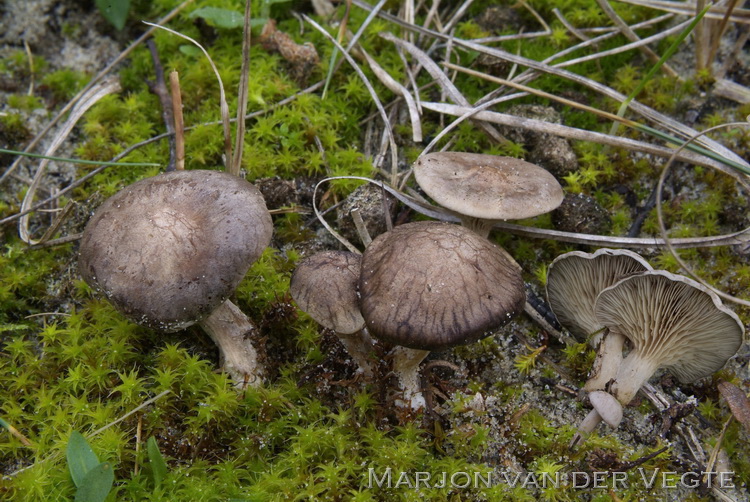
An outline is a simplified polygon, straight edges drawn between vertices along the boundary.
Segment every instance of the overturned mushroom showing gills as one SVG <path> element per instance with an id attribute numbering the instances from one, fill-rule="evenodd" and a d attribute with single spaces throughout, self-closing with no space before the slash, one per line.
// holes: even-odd
<path id="1" fill-rule="evenodd" d="M 413 166 L 415 178 L 420 187 L 437 203 L 457 215 L 465 226 L 486 238 L 495 221 L 525 219 L 552 211 L 563 202 L 563 189 L 552 174 L 537 165 L 516 158 L 461 152 L 434 152 L 420 157 Z"/>
<path id="2" fill-rule="evenodd" d="M 640 388 L 659 368 L 664 367 L 683 383 L 689 383 L 710 375 L 721 368 L 736 352 L 742 343 L 744 328 L 738 316 L 723 304 L 718 296 L 699 283 L 686 277 L 663 271 L 649 271 L 626 278 L 600 293 L 595 306 L 597 318 L 613 332 L 621 333 L 629 339 L 633 347 L 622 363 L 609 391 L 624 405 L 628 404 Z"/>
<path id="3" fill-rule="evenodd" d="M 86 282 L 105 296 L 117 309 L 136 323 L 166 332 L 175 332 L 198 322 L 219 347 L 221 364 L 238 384 L 245 381 L 259 383 L 262 372 L 255 350 L 247 336 L 256 329 L 246 316 L 228 298 L 270 242 L 273 224 L 261 194 L 253 185 L 240 178 L 218 171 L 193 170 L 169 172 L 134 183 L 108 199 L 99 207 L 87 225 L 81 241 L 79 256 L 79 271 Z"/>
<path id="4" fill-rule="evenodd" d="M 438 222 L 417 222 L 401 225 L 377 237 L 363 254 L 359 284 L 361 313 L 371 334 L 389 343 L 421 351 L 421 359 L 398 357 L 409 361 L 409 368 L 394 368 L 401 380 L 405 402 L 416 408 L 423 402 L 419 387 L 418 365 L 430 350 L 441 350 L 458 345 L 467 344 L 489 335 L 495 329 L 503 325 L 524 308 L 525 294 L 520 272 L 497 246 L 464 227 Z"/>
<path id="5" fill-rule="evenodd" d="M 685 277 L 663 271 L 646 271 L 625 278 L 600 293 L 595 304 L 595 312 L 598 321 L 612 332 L 621 334 L 629 339 L 633 348 L 623 361 L 608 391 L 624 406 L 629 403 L 643 384 L 660 368 L 666 368 L 683 383 L 688 383 L 710 375 L 721 368 L 736 352 L 742 343 L 744 327 L 736 314 L 721 303 L 719 297 L 699 283 Z M 588 416 L 583 423 L 593 423 L 592 431 L 599 421 Z M 580 434 L 573 438 L 572 446 L 580 440 Z M 590 415 L 598 413 L 593 409 Z"/>
<path id="6" fill-rule="evenodd" d="M 579 341 L 587 340 L 592 347 L 598 348 L 596 360 L 584 388 L 588 392 L 605 389 L 607 383 L 614 378 L 622 360 L 623 347 L 625 339 L 622 335 L 605 333 L 605 327 L 597 320 L 594 309 L 596 298 L 603 289 L 613 285 L 619 280 L 628 275 L 653 269 L 639 254 L 626 250 L 602 248 L 593 253 L 574 251 L 559 256 L 549 265 L 547 273 L 547 297 L 551 308 L 561 325 L 566 327 Z"/>
<path id="7" fill-rule="evenodd" d="M 368 377 L 373 376 L 373 363 L 370 357 L 373 347 L 373 341 L 364 328 L 366 323 L 360 314 L 357 293 L 357 285 L 360 274 L 361 256 L 347 251 L 323 251 L 301 260 L 291 277 L 290 293 L 300 309 L 309 314 L 313 319 L 324 327 L 335 331 L 347 351 L 357 363 L 361 371 Z"/>

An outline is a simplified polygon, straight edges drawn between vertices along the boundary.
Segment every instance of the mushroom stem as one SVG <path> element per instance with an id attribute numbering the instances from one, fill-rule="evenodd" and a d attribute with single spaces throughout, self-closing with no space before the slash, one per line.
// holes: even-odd
<path id="1" fill-rule="evenodd" d="M 358 366 L 358 372 L 361 371 L 365 377 L 372 378 L 374 374 L 374 364 L 372 360 L 371 354 L 375 343 L 365 328 L 361 330 L 351 334 L 336 333 L 336 334 L 350 356 L 354 359 Z"/>
<path id="2" fill-rule="evenodd" d="M 650 358 L 642 356 L 638 350 L 632 350 L 623 361 L 619 369 L 616 377 L 610 388 L 610 392 L 625 406 L 630 402 L 643 384 L 647 382 L 660 366 L 659 362 Z"/>
<path id="3" fill-rule="evenodd" d="M 462 226 L 467 228 L 484 238 L 488 238 L 490 232 L 495 222 L 492 220 L 483 219 L 469 216 L 462 215 L 458 213 L 453 213 L 460 218 Z"/>
<path id="4" fill-rule="evenodd" d="M 580 424 L 576 433 L 569 444 L 569 449 L 573 450 L 575 448 L 584 441 L 603 420 L 601 416 L 596 409 L 592 409 Z"/>
<path id="5" fill-rule="evenodd" d="M 247 335 L 257 332 L 257 328 L 243 312 L 234 304 L 227 299 L 207 317 L 200 321 L 199 324 L 219 348 L 220 364 L 234 381 L 236 387 L 244 388 L 248 384 L 254 386 L 260 385 L 262 381 L 263 369 L 258 360 L 258 354 Z"/>
<path id="6" fill-rule="evenodd" d="M 396 400 L 396 405 L 400 407 L 409 407 L 415 410 L 422 408 L 427 404 L 421 391 L 421 380 L 419 371 L 419 367 L 430 351 L 414 349 L 398 346 L 391 351 L 393 363 L 393 371 L 398 377 L 402 393 L 402 400 Z"/>
<path id="7" fill-rule="evenodd" d="M 590 392 L 598 390 L 604 390 L 609 382 L 615 378 L 622 363 L 623 359 L 622 353 L 625 340 L 624 336 L 618 333 L 605 332 L 601 338 L 598 346 L 597 355 L 588 379 L 583 388 L 586 392 Z"/>

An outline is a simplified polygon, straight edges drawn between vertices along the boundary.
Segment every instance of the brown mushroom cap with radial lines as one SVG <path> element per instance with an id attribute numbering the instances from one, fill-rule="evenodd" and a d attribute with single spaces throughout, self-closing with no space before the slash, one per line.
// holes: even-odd
<path id="1" fill-rule="evenodd" d="M 595 312 L 596 298 L 602 290 L 612 285 L 625 276 L 652 269 L 649 263 L 636 253 L 627 250 L 602 248 L 593 253 L 574 251 L 559 256 L 549 265 L 547 273 L 547 297 L 551 308 L 561 325 L 565 326 L 578 340 L 584 340 L 603 327 L 596 317 Z M 596 335 L 591 341 L 594 346 L 598 342 L 600 335 Z"/>
<path id="2" fill-rule="evenodd" d="M 663 271 L 647 271 L 623 279 L 599 294 L 595 307 L 597 319 L 612 331 L 626 336 L 632 343 L 633 349 L 623 363 L 611 391 L 621 402 L 625 401 L 616 389 L 628 387 L 627 396 L 634 395 L 640 386 L 631 385 L 631 370 L 638 369 L 637 379 L 647 380 L 651 375 L 640 375 L 642 367 L 653 368 L 652 374 L 658 367 L 665 367 L 683 383 L 688 383 L 712 374 L 723 366 L 736 352 L 742 343 L 744 327 L 736 314 L 721 303 L 719 297 L 699 283 L 686 277 Z"/>
<path id="3" fill-rule="evenodd" d="M 323 251 L 301 260 L 293 273 L 290 284 L 290 294 L 301 310 L 305 311 L 318 323 L 327 328 L 342 334 L 352 334 L 358 332 L 366 325 L 359 311 L 357 292 L 357 284 L 360 274 L 361 256 L 347 251 Z"/>
<path id="4" fill-rule="evenodd" d="M 440 222 L 416 222 L 402 225 L 377 237 L 368 247 L 362 257 L 362 269 L 359 284 L 361 313 L 371 334 L 390 343 L 416 349 L 438 350 L 478 340 L 504 324 L 523 309 L 525 294 L 522 278 L 516 266 L 508 260 L 497 246 L 464 227 Z"/>
<path id="5" fill-rule="evenodd" d="M 435 202 L 448 209 L 462 215 L 485 220 L 515 220 L 533 217 L 551 211 L 560 205 L 563 199 L 562 187 L 552 174 L 537 165 L 515 158 L 491 155 L 459 152 L 434 152 L 420 157 L 413 166 L 414 174 L 418 184 Z"/>
<path id="6" fill-rule="evenodd" d="M 116 308 L 139 324 L 166 331 L 175 331 L 187 327 L 213 311 L 231 294 L 271 241 L 272 222 L 262 196 L 256 187 L 243 179 L 219 171 L 191 170 L 169 172 L 139 181 L 125 188 L 104 202 L 89 221 L 82 237 L 79 255 L 79 270 L 85 281 L 106 296 Z"/>

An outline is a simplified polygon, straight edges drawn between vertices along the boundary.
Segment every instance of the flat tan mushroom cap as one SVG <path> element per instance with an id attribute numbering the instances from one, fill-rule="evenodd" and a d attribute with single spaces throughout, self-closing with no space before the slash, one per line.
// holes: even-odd
<path id="1" fill-rule="evenodd" d="M 413 166 L 415 177 L 420 187 L 438 204 L 461 215 L 487 220 L 515 220 L 528 218 L 549 212 L 559 206 L 563 199 L 563 189 L 552 174 L 537 165 L 514 158 L 483 154 L 456 152 L 435 152 L 420 157 Z"/>
<path id="2" fill-rule="evenodd" d="M 604 327 L 596 318 L 595 309 L 596 298 L 603 289 L 613 285 L 619 280 L 628 275 L 653 269 L 648 262 L 636 253 L 627 250 L 602 248 L 593 253 L 574 251 L 560 255 L 549 265 L 547 273 L 547 297 L 551 308 L 561 325 L 566 327 L 577 339 L 583 340 Z M 598 335 L 591 339 L 591 344 L 596 345 L 602 336 Z"/>
<path id="3" fill-rule="evenodd" d="M 366 325 L 359 311 L 357 285 L 360 274 L 361 256 L 347 251 L 323 251 L 301 260 L 292 275 L 290 283 L 290 294 L 301 310 L 307 313 L 321 325 L 342 334 L 352 334 L 358 332 Z"/>
<path id="4" fill-rule="evenodd" d="M 648 271 L 628 277 L 601 292 L 596 302 L 595 309 L 597 319 L 611 331 L 622 334 L 630 340 L 641 359 L 653 362 L 655 366 L 665 367 L 683 383 L 688 383 L 712 374 L 723 366 L 736 352 L 742 343 L 744 327 L 736 314 L 723 305 L 719 297 L 699 283 L 688 278 L 663 271 Z"/>
<path id="5" fill-rule="evenodd" d="M 377 237 L 366 250 L 362 259 L 362 269 L 359 284 L 360 308 L 368 329 L 373 335 L 390 343 L 423 350 L 438 350 L 457 345 L 469 343 L 488 335 L 523 309 L 525 294 L 522 278 L 516 266 L 508 260 L 496 245 L 461 226 L 437 222 L 416 222 L 399 226 Z"/>
<path id="6" fill-rule="evenodd" d="M 175 331 L 188 326 L 211 312 L 231 294 L 270 242 L 272 231 L 272 222 L 262 196 L 255 186 L 242 179 L 219 171 L 190 170 L 169 172 L 134 183 L 108 199 L 99 207 L 85 229 L 80 246 L 79 271 L 86 282 L 106 296 L 116 308 L 139 324 L 167 331 Z"/>

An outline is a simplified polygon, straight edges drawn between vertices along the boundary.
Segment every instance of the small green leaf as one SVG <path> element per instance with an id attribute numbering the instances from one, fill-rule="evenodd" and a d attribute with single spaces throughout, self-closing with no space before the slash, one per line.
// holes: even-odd
<path id="1" fill-rule="evenodd" d="M 243 27 L 244 25 L 244 17 L 241 13 L 231 10 L 213 7 L 202 7 L 192 12 L 189 17 L 193 18 L 198 17 L 202 18 L 212 25 L 221 28 L 229 29 Z"/>
<path id="2" fill-rule="evenodd" d="M 87 473 L 100 464 L 99 460 L 84 437 L 78 431 L 72 431 L 68 444 L 66 453 L 68 464 L 72 479 L 77 487 L 81 487 Z"/>
<path id="3" fill-rule="evenodd" d="M 167 465 L 159 449 L 155 437 L 150 437 L 147 442 L 147 450 L 153 478 L 155 486 L 160 487 L 162 480 L 167 476 L 168 469 Z"/>
<path id="4" fill-rule="evenodd" d="M 83 479 L 82 483 L 78 488 L 75 498 L 75 502 L 103 502 L 111 490 L 114 482 L 114 473 L 110 463 L 106 462 L 97 465 L 89 471 Z"/>
<path id="5" fill-rule="evenodd" d="M 202 54 L 201 50 L 197 47 L 191 44 L 184 44 L 179 46 L 179 50 L 184 54 L 193 57 L 197 57 Z"/>
<path id="6" fill-rule="evenodd" d="M 97 7 L 102 15 L 118 30 L 122 30 L 128 15 L 130 7 L 130 0 L 96 0 Z"/>

